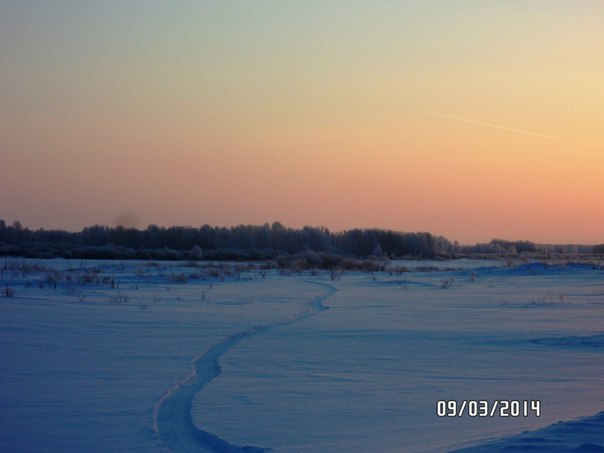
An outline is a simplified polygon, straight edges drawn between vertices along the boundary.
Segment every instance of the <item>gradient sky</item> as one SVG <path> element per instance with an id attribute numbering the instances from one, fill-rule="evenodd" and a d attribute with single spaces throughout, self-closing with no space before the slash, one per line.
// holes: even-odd
<path id="1" fill-rule="evenodd" d="M 376 227 L 407 231 L 429 231 L 466 244 L 498 238 L 557 243 L 604 243 L 604 3 L 600 1 L 533 0 L 303 1 L 44 1 L 0 0 L 0 219 L 21 221 L 25 226 L 78 230 L 87 225 L 213 225 L 260 224 L 277 220 L 290 227 L 325 226 L 333 230 L 361 227 Z"/>

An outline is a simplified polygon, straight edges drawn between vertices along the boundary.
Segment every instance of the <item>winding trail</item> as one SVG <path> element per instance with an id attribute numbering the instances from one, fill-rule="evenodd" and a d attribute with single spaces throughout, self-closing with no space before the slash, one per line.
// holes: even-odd
<path id="1" fill-rule="evenodd" d="M 201 452 L 240 453 L 270 452 L 270 448 L 233 445 L 211 433 L 198 428 L 193 422 L 191 415 L 193 397 L 207 384 L 220 375 L 221 369 L 218 362 L 221 356 L 238 343 L 243 340 L 279 327 L 294 323 L 328 309 L 323 303 L 326 299 L 335 293 L 337 289 L 327 283 L 306 281 L 304 282 L 325 287 L 325 293 L 309 302 L 307 309 L 286 320 L 264 325 L 256 326 L 241 332 L 236 333 L 202 351 L 194 357 L 191 363 L 191 372 L 162 395 L 155 407 L 154 414 L 154 428 L 165 450 L 172 452 Z"/>

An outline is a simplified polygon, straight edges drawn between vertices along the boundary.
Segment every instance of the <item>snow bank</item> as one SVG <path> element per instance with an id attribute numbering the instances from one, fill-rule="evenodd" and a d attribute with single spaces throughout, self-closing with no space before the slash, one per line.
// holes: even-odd
<path id="1" fill-rule="evenodd" d="M 604 411 L 594 416 L 567 422 L 560 422 L 539 430 L 523 433 L 519 435 L 493 442 L 455 451 L 450 453 L 508 452 L 515 451 L 560 453 L 575 452 L 604 452 Z"/>

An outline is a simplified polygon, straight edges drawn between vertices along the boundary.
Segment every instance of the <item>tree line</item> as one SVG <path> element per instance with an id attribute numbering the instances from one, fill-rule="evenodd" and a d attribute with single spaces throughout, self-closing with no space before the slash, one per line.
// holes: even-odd
<path id="1" fill-rule="evenodd" d="M 454 254 L 458 246 L 445 238 L 425 232 L 409 233 L 375 229 L 355 229 L 339 232 L 331 232 L 327 228 L 306 226 L 300 229 L 288 228 L 277 222 L 261 225 L 241 225 L 227 228 L 205 225 L 199 227 L 181 226 L 161 227 L 153 224 L 142 230 L 118 226 L 114 227 L 99 225 L 87 227 L 79 232 L 70 232 L 62 230 L 28 229 L 16 221 L 9 225 L 4 220 L 0 220 L 0 253 L 23 255 L 81 257 L 133 257 L 156 257 L 170 259 L 192 258 L 227 259 L 253 259 L 272 258 L 281 254 L 292 255 L 306 251 L 322 252 L 359 257 L 375 256 L 392 258 L 405 256 L 417 258 L 449 257 Z"/>
<path id="2" fill-rule="evenodd" d="M 40 258 L 62 257 L 66 258 L 157 259 L 270 259 L 282 255 L 294 255 L 309 251 L 361 258 L 373 257 L 394 259 L 399 258 L 452 258 L 464 255 L 504 255 L 542 252 L 544 248 L 529 241 L 514 241 L 494 240 L 489 243 L 463 246 L 444 237 L 433 235 L 427 232 L 404 232 L 372 228 L 331 232 L 327 228 L 306 226 L 300 229 L 288 228 L 277 222 L 261 225 L 240 225 L 232 227 L 220 227 L 205 225 L 200 227 L 182 226 L 165 227 L 150 225 L 144 230 L 119 226 L 94 225 L 75 232 L 61 230 L 29 229 L 16 220 L 11 225 L 0 219 L 0 254 Z M 590 253 L 604 246 L 572 246 L 575 253 Z M 562 247 L 561 252 L 568 251 Z"/>

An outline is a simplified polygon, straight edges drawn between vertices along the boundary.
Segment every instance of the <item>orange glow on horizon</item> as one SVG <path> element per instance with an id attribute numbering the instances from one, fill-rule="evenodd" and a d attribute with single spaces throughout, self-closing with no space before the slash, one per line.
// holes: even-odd
<path id="1" fill-rule="evenodd" d="M 213 225 L 260 224 L 277 220 L 293 228 L 311 224 L 337 230 L 359 227 L 431 232 L 465 244 L 497 238 L 530 240 L 543 243 L 604 243 L 604 208 L 602 204 L 604 153 L 603 13 L 595 4 L 540 3 L 544 10 L 538 17 L 528 5 L 460 5 L 428 2 L 382 3 L 375 9 L 353 2 L 345 12 L 330 3 L 317 12 L 316 5 L 297 5 L 294 12 L 282 6 L 199 4 L 173 10 L 165 5 L 129 6 L 118 16 L 106 5 L 85 6 L 78 14 L 69 6 L 40 5 L 36 11 L 20 3 L 3 5 L 0 17 L 0 218 L 33 227 L 77 229 L 94 224 L 112 224 L 126 212 L 139 228 L 152 223 L 162 225 Z"/>

